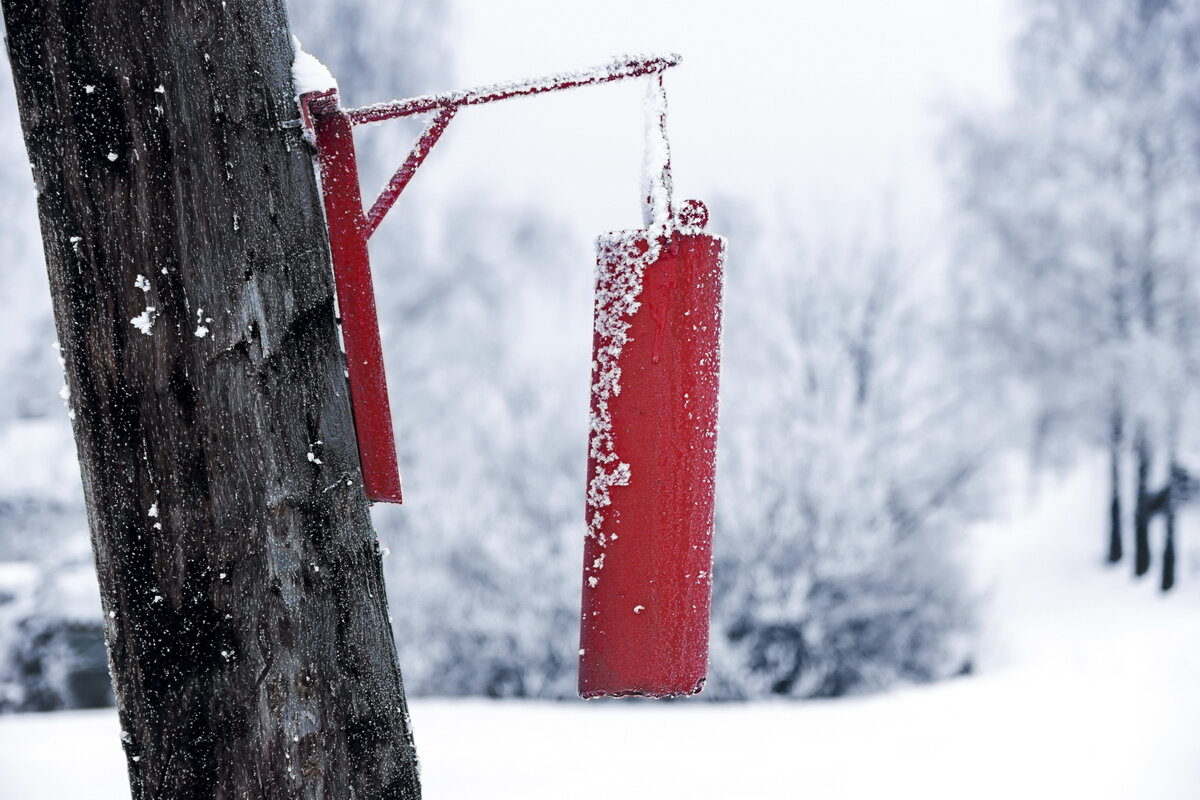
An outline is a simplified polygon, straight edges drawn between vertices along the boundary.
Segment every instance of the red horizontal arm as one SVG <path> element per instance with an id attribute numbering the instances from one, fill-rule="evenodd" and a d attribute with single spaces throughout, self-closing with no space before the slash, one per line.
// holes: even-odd
<path id="1" fill-rule="evenodd" d="M 560 73 L 535 79 L 518 81 L 380 103 L 345 111 L 353 125 L 358 125 L 421 114 L 441 108 L 475 105 L 522 96 L 534 95 L 559 90 L 604 83 L 661 72 L 680 63 L 681 56 L 673 54 L 666 56 L 640 56 L 615 59 L 606 65 L 584 70 Z"/>

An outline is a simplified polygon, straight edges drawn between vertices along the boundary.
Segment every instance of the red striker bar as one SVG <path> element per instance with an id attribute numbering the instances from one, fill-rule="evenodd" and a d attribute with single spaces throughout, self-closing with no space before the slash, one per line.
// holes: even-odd
<path id="1" fill-rule="evenodd" d="M 712 552 L 724 239 L 704 233 L 699 224 L 656 237 L 646 230 L 603 236 L 599 242 L 588 473 L 588 489 L 581 633 L 579 693 L 582 697 L 631 696 L 663 697 L 699 693 L 707 676 Z"/>
<path id="2" fill-rule="evenodd" d="M 402 495 L 367 246 L 370 225 L 363 214 L 351 122 L 339 105 L 336 89 L 325 93 L 305 96 L 316 142 L 321 182 L 348 373 L 351 399 L 365 493 L 371 501 L 401 503 Z"/>

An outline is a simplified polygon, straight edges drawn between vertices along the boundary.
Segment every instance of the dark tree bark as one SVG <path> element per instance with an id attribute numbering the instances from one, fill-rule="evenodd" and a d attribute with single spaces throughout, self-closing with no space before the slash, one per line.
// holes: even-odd
<path id="1" fill-rule="evenodd" d="M 310 159 L 297 131 L 279 127 L 296 114 L 289 70 L 292 52 L 282 0 L 104 2 L 100 0 L 2 0 L 21 118 L 33 169 L 56 319 L 66 370 L 132 791 L 135 798 L 415 798 L 419 796 L 414 749 L 386 606 L 379 556 L 362 488 L 336 326 L 326 240 Z"/>
<path id="2" fill-rule="evenodd" d="M 1151 560 L 1149 536 L 1149 529 L 1154 513 L 1152 507 L 1153 500 L 1149 485 L 1152 451 L 1145 429 L 1139 428 L 1135 440 L 1136 474 L 1137 478 L 1134 520 L 1134 572 L 1136 576 L 1143 576 L 1149 571 Z"/>
<path id="3" fill-rule="evenodd" d="M 1109 563 L 1118 563 L 1123 557 L 1123 538 L 1121 462 L 1123 451 L 1124 430 L 1123 415 L 1119 409 L 1114 409 L 1111 416 L 1109 438 L 1110 474 L 1109 542 L 1107 559 Z"/>

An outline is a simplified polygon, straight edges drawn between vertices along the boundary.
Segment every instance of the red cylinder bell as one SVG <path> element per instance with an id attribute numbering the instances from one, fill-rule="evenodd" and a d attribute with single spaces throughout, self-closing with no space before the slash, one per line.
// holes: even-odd
<path id="1" fill-rule="evenodd" d="M 606 235 L 598 243 L 587 506 L 580 654 L 579 692 L 582 697 L 619 696 L 663 697 L 699 693 L 707 676 L 711 585 L 724 240 L 701 231 L 705 213 L 695 225 L 672 228 L 660 236 L 644 230 Z"/>

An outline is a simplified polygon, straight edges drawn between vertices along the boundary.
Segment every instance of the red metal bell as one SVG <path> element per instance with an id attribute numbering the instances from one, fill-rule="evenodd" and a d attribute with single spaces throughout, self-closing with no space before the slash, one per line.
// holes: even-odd
<path id="1" fill-rule="evenodd" d="M 600 238 L 596 290 L 587 509 L 580 656 L 579 693 L 583 698 L 632 695 L 658 697 L 699 693 L 707 676 L 723 267 L 725 241 L 700 230 L 707 216 L 699 202 L 685 204 L 684 222 L 694 222 L 655 237 L 647 229 Z"/>

